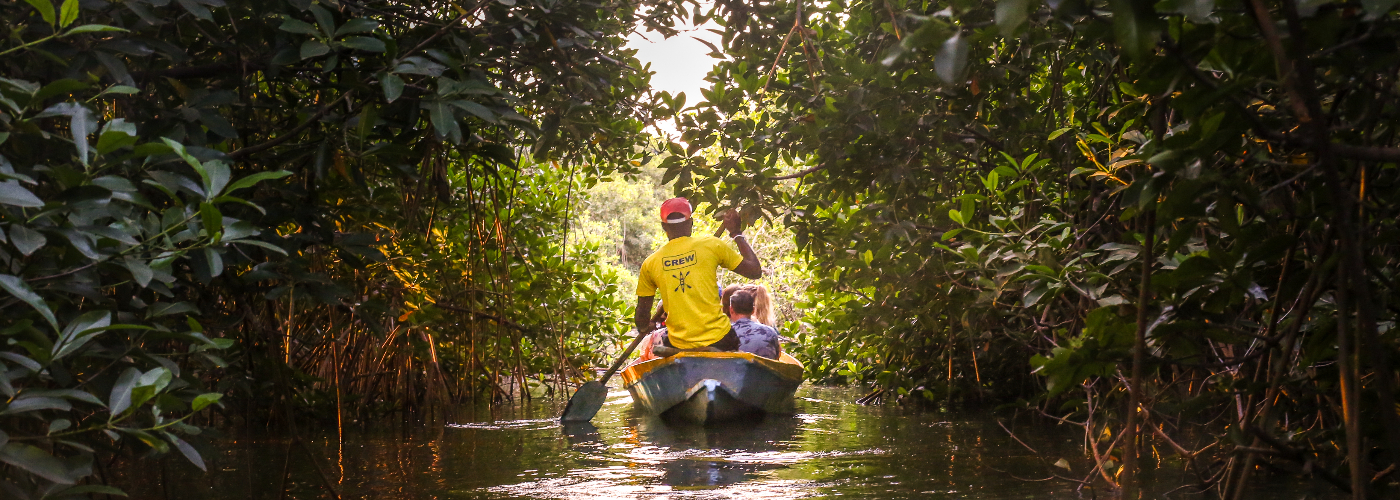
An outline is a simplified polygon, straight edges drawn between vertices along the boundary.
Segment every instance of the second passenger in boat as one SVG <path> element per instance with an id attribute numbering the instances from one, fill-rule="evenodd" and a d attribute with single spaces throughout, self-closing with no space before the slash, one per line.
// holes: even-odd
<path id="1" fill-rule="evenodd" d="M 781 353 L 780 339 L 778 333 L 774 328 L 756 321 L 752 317 L 755 310 L 755 300 L 760 292 L 757 286 L 748 285 L 739 287 L 729 298 L 727 312 L 732 322 L 732 329 L 739 338 L 740 342 L 739 350 L 772 359 L 778 359 Z"/>

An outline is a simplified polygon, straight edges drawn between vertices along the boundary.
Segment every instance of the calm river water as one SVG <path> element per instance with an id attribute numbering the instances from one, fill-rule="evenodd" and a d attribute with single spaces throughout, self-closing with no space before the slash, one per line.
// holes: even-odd
<path id="1" fill-rule="evenodd" d="M 840 497 L 957 499 L 1108 498 L 1103 494 L 1051 476 L 1083 478 L 1090 472 L 1082 449 L 1083 431 L 1069 425 L 1006 423 L 1026 445 L 1016 443 L 989 413 L 952 413 L 887 406 L 862 406 L 852 403 L 860 394 L 853 389 L 805 386 L 798 392 L 798 414 L 737 425 L 709 428 L 672 426 L 634 411 L 626 391 L 615 391 L 592 425 L 561 427 L 553 418 L 561 410 L 559 401 L 518 405 L 457 417 L 444 424 L 395 425 L 371 431 L 347 431 L 343 445 L 332 430 L 303 436 L 316 459 L 297 448 L 288 462 L 286 439 L 223 439 L 207 452 L 208 475 L 171 459 L 131 463 L 116 470 L 116 482 L 136 498 L 199 499 L 278 499 L 284 463 L 288 469 L 287 498 L 328 498 L 323 481 L 330 481 L 345 499 L 622 499 L 767 499 Z M 1150 498 L 1192 498 L 1180 462 L 1163 457 L 1148 475 Z M 1256 497 L 1269 499 L 1336 498 L 1326 487 L 1310 484 L 1262 484 Z M 1070 470 L 1052 465 L 1064 457 Z"/>

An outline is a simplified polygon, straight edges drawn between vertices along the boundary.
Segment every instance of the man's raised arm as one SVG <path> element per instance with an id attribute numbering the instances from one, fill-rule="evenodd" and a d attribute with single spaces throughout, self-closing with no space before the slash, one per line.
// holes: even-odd
<path id="1" fill-rule="evenodd" d="M 735 211 L 731 210 L 724 213 L 722 217 L 722 225 L 729 233 L 736 243 L 742 260 L 733 270 L 740 275 L 750 279 L 760 279 L 763 274 L 761 262 L 743 234 L 739 214 Z"/>

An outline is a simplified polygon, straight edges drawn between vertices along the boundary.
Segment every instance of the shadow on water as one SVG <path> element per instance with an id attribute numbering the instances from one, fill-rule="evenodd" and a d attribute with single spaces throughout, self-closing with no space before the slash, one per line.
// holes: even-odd
<path id="1" fill-rule="evenodd" d="M 563 427 L 554 419 L 563 402 L 536 403 L 465 412 L 444 425 L 404 425 L 400 422 L 381 422 L 367 430 L 348 432 L 342 445 L 333 431 L 303 435 L 317 463 L 302 452 L 285 461 L 286 439 L 250 435 L 218 441 L 206 452 L 211 472 L 207 475 L 172 459 L 130 461 L 113 469 L 115 481 L 137 498 L 176 499 L 273 499 L 281 497 L 283 463 L 288 473 L 286 498 L 329 498 L 315 465 L 319 464 L 343 498 L 406 499 L 498 499 L 521 498 L 574 499 L 768 499 L 836 497 L 966 499 L 1109 498 L 1105 495 L 1053 477 L 1052 473 L 1081 478 L 1089 473 L 1079 429 L 1036 421 L 1008 424 L 1035 453 L 1013 440 L 988 413 L 946 413 L 895 407 L 865 407 L 851 403 L 860 395 L 853 389 L 805 386 L 798 391 L 797 414 L 711 427 L 673 425 L 634 410 L 625 392 L 615 390 L 594 422 Z M 1156 472 L 1146 474 L 1154 499 L 1188 481 L 1179 461 L 1160 456 Z M 1260 497 L 1283 499 L 1329 498 L 1328 489 L 1308 484 L 1261 484 Z M 1069 471 L 1051 465 L 1065 457 Z M 1194 498 L 1177 491 L 1169 498 Z"/>

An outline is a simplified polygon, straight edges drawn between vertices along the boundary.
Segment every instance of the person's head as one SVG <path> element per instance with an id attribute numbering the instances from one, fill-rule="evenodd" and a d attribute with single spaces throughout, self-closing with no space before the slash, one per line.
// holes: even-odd
<path id="1" fill-rule="evenodd" d="M 721 304 L 722 310 L 726 315 L 730 314 L 730 305 L 729 301 L 733 293 L 745 285 L 732 284 L 725 287 L 721 292 Z"/>
<path id="2" fill-rule="evenodd" d="M 692 207 L 687 198 L 671 198 L 662 203 L 660 213 L 662 225 L 669 239 L 673 239 L 692 235 L 693 226 Z"/>
<path id="3" fill-rule="evenodd" d="M 762 285 L 752 285 L 754 292 L 754 305 L 753 320 L 771 327 L 777 327 L 773 311 L 773 306 L 771 296 L 767 288 Z"/>
<path id="4" fill-rule="evenodd" d="M 754 312 L 754 305 L 756 293 L 755 288 L 751 286 L 747 286 L 737 289 L 730 297 L 729 304 L 730 310 L 732 315 L 743 316 L 751 316 Z"/>

